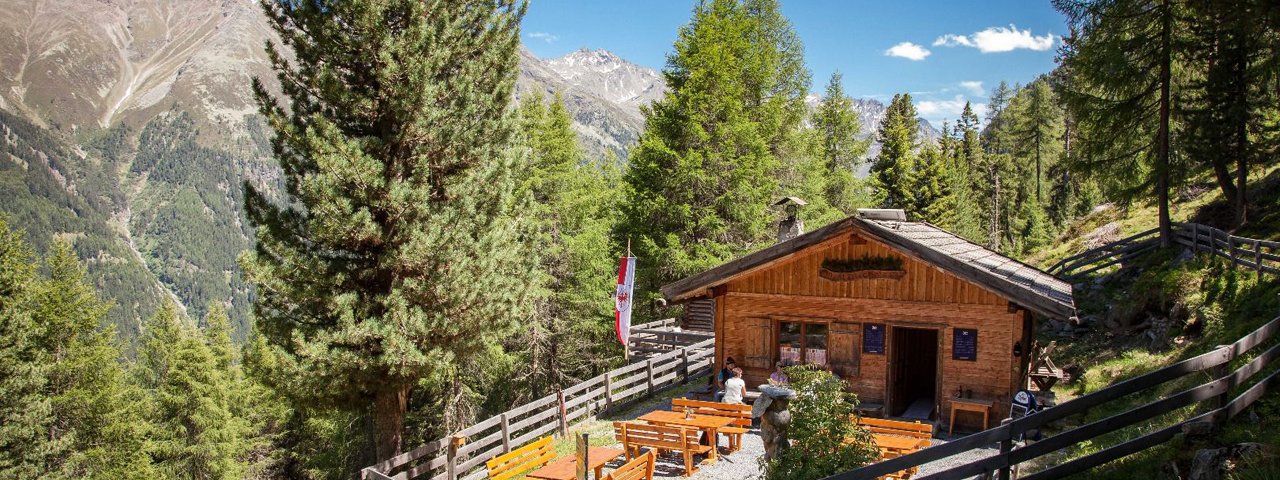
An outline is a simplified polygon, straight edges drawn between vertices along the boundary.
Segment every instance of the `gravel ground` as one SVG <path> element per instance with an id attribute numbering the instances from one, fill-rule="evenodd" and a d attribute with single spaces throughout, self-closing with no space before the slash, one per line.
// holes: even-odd
<path id="1" fill-rule="evenodd" d="M 759 460 L 763 455 L 763 444 L 757 428 L 744 435 L 741 449 L 735 452 L 729 453 L 725 441 L 721 439 L 718 462 L 708 464 L 703 463 L 704 456 L 694 457 L 699 470 L 688 480 L 739 480 L 759 478 L 760 474 Z M 978 460 L 998 453 L 998 448 L 994 445 L 989 448 L 973 450 L 921 466 L 919 475 L 931 474 Z M 677 451 L 659 457 L 655 472 L 655 478 L 683 478 L 683 458 Z M 670 409 L 670 400 L 645 406 L 627 413 L 638 417 L 649 411 Z M 931 443 L 936 446 L 944 444 L 948 441 L 935 438 Z M 619 461 L 609 467 L 614 467 L 622 463 Z"/>

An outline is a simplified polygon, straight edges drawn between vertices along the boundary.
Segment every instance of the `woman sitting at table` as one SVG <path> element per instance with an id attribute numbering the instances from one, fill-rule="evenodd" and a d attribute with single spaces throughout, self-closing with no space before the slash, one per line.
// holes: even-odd
<path id="1" fill-rule="evenodd" d="M 733 404 L 742 404 L 745 397 L 745 382 L 742 377 L 743 373 L 742 369 L 736 367 L 731 371 L 732 377 L 725 382 L 725 394 L 723 400 L 724 403 Z"/>
<path id="2" fill-rule="evenodd" d="M 775 370 L 771 374 L 769 378 L 769 383 L 773 385 L 784 386 L 789 383 L 789 378 L 783 370 L 784 365 L 782 361 L 775 362 Z"/>

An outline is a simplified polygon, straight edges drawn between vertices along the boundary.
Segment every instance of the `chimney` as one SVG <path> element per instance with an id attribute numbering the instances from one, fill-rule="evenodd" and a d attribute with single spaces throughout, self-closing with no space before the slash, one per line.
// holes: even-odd
<path id="1" fill-rule="evenodd" d="M 797 197 L 784 197 L 771 205 L 776 207 L 782 206 L 786 215 L 785 218 L 779 222 L 778 227 L 777 242 L 780 243 L 796 237 L 804 233 L 804 228 L 803 223 L 798 216 L 798 210 L 808 203 Z"/>

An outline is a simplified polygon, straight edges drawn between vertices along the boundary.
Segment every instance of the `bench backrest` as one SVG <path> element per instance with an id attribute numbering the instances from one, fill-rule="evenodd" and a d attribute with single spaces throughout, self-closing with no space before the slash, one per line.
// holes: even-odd
<path id="1" fill-rule="evenodd" d="M 614 422 L 615 434 L 617 440 L 627 446 L 646 446 L 665 449 L 684 450 L 690 445 L 696 445 L 698 441 L 699 430 L 675 426 L 668 426 L 629 422 Z"/>
<path id="2" fill-rule="evenodd" d="M 752 423 L 751 416 L 751 406 L 694 400 L 681 398 L 672 399 L 672 410 L 678 412 L 684 412 L 686 407 L 699 414 L 734 418 L 733 426 L 750 428 Z"/>
<path id="3" fill-rule="evenodd" d="M 504 480 L 512 478 L 530 469 L 543 466 L 553 460 L 555 455 L 553 449 L 551 436 L 547 436 L 525 446 L 494 458 L 486 462 L 488 473 L 488 478 L 492 480 Z"/>
<path id="4" fill-rule="evenodd" d="M 873 433 L 895 435 L 926 439 L 932 439 L 933 426 L 929 424 L 925 424 L 918 421 L 910 422 L 864 417 L 858 417 L 857 423 Z"/>
<path id="5" fill-rule="evenodd" d="M 649 450 L 644 454 L 621 466 L 611 472 L 602 479 L 604 480 L 652 480 L 654 475 L 656 456 L 655 450 Z"/>

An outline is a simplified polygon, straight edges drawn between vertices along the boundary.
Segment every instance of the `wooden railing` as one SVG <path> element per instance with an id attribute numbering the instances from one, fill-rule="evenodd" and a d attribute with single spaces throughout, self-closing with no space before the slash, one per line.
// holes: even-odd
<path id="1" fill-rule="evenodd" d="M 1263 273 L 1280 274 L 1280 243 L 1269 241 L 1236 236 L 1216 228 L 1196 223 L 1173 223 L 1174 242 L 1198 252 L 1207 252 L 1230 260 L 1234 266 L 1239 265 L 1255 270 L 1260 278 Z M 1158 229 L 1152 229 L 1063 259 L 1047 269 L 1049 273 L 1064 279 L 1075 279 L 1109 266 L 1126 262 L 1138 256 L 1154 250 L 1158 245 Z"/>
<path id="2" fill-rule="evenodd" d="M 1273 371 L 1234 398 L 1229 398 L 1229 393 L 1272 364 L 1280 354 L 1280 344 L 1274 345 L 1233 371 L 1228 371 L 1230 363 L 1252 349 L 1266 343 L 1280 330 L 1280 318 L 1276 318 L 1231 345 L 1220 346 L 1209 352 L 1144 375 L 1126 380 L 1104 389 L 961 439 L 829 477 L 825 480 L 871 479 L 995 444 L 1001 445 L 998 454 L 922 477 L 916 480 L 962 479 L 997 471 L 1002 480 L 1010 478 L 1011 469 L 1019 464 L 1057 451 L 1063 448 L 1196 404 L 1207 405 L 1211 409 L 1194 417 L 1088 455 L 1021 477 L 1026 480 L 1059 478 L 1086 470 L 1169 441 L 1188 424 L 1206 422 L 1219 425 L 1238 414 L 1265 394 L 1280 387 L 1280 370 Z M 1213 380 L 1161 399 L 1026 445 L 1016 445 L 1015 441 L 1031 430 L 1039 430 L 1052 422 L 1172 382 L 1202 372 L 1211 373 Z"/>
<path id="3" fill-rule="evenodd" d="M 429 478 L 433 480 L 479 479 L 486 476 L 484 462 L 549 434 L 564 434 L 570 424 L 612 409 L 622 408 L 663 388 L 710 373 L 714 359 L 714 339 L 704 339 L 608 372 L 581 383 L 494 416 L 457 432 L 361 470 L 361 479 L 366 480 Z M 632 331 L 657 330 L 654 323 L 635 326 Z"/>

